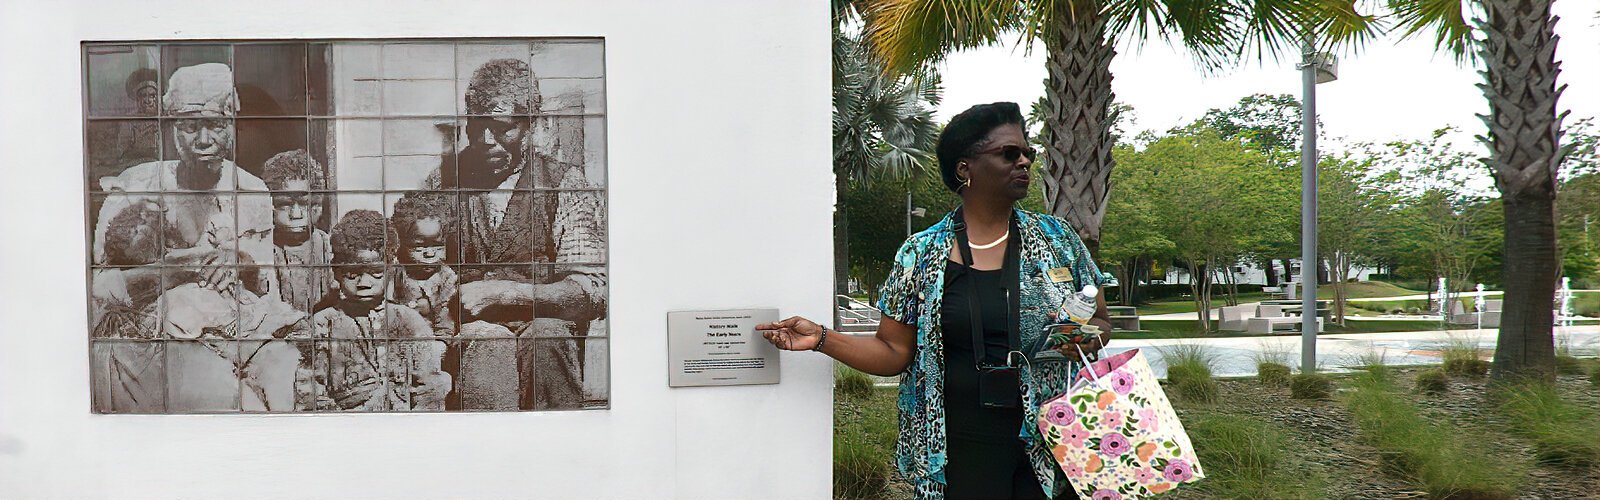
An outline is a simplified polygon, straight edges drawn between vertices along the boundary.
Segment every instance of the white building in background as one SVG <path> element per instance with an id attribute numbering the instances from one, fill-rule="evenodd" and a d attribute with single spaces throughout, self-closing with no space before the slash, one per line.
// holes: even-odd
<path id="1" fill-rule="evenodd" d="M 1266 269 L 1251 262 L 1242 262 L 1231 267 L 1228 271 L 1233 274 L 1234 282 L 1238 284 L 1245 284 L 1268 285 Z M 1299 282 L 1301 277 L 1300 259 L 1287 259 L 1288 267 L 1287 271 L 1282 264 L 1284 260 L 1274 259 L 1272 263 L 1280 282 Z M 1165 282 L 1171 284 L 1190 284 L 1190 275 L 1188 270 L 1170 266 L 1165 274 Z M 1354 266 L 1351 271 L 1350 276 L 1358 281 L 1367 281 L 1372 274 L 1378 273 L 1379 269 L 1359 266 Z M 1215 275 L 1215 283 L 1224 283 L 1223 276 L 1219 273 Z"/>

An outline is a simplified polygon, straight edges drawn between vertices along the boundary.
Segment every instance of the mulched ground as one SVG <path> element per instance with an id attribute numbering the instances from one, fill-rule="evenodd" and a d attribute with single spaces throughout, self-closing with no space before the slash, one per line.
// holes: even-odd
<path id="1" fill-rule="evenodd" d="M 1283 429 L 1299 459 L 1291 460 L 1288 477 L 1322 477 L 1328 498 L 1353 499 L 1390 499 L 1427 498 L 1427 494 L 1415 485 L 1381 467 L 1376 449 L 1359 442 L 1356 424 L 1338 399 L 1319 401 L 1291 400 L 1287 388 L 1265 386 L 1252 379 L 1219 380 L 1223 403 L 1204 408 L 1178 403 L 1179 414 L 1202 412 L 1247 415 L 1271 422 Z M 1600 499 L 1600 467 L 1585 469 L 1534 463 L 1531 442 L 1506 432 L 1507 425 L 1497 411 L 1488 411 L 1484 379 L 1454 378 L 1449 392 L 1439 395 L 1409 394 L 1427 416 L 1460 429 L 1463 434 L 1481 439 L 1481 446 L 1496 451 L 1489 454 L 1529 465 L 1528 474 L 1518 499 Z M 1600 409 L 1600 392 L 1584 376 L 1563 375 L 1558 378 L 1563 396 L 1588 407 Z M 882 499 L 910 499 L 910 490 L 903 481 L 893 478 Z M 1397 368 L 1396 377 L 1399 387 L 1412 388 L 1419 368 Z M 1216 498 L 1199 491 L 1179 492 L 1170 498 Z"/>
<path id="2" fill-rule="evenodd" d="M 1311 401 L 1290 399 L 1288 388 L 1266 387 L 1252 379 L 1219 380 L 1223 402 L 1203 411 L 1247 415 L 1270 421 L 1284 430 L 1304 460 L 1290 465 L 1325 478 L 1329 498 L 1367 499 L 1428 498 L 1424 491 L 1380 466 L 1377 450 L 1358 441 L 1356 434 L 1359 429 L 1342 404 L 1335 400 Z M 1483 439 L 1482 447 L 1502 452 L 1489 454 L 1532 464 L 1533 451 L 1529 442 L 1504 431 L 1507 425 L 1486 399 L 1485 379 L 1454 378 L 1449 392 L 1438 395 L 1409 394 L 1427 417 L 1460 428 L 1463 434 Z M 1600 467 L 1583 470 L 1560 466 L 1532 465 L 1518 499 L 1600 499 Z M 1585 377 L 1562 375 L 1558 381 L 1565 397 L 1591 408 L 1600 408 L 1600 394 Z M 1420 368 L 1400 368 L 1395 371 L 1398 386 L 1410 389 Z M 1183 498 L 1211 498 L 1202 494 L 1189 494 Z M 1196 410 L 1178 405 L 1179 414 Z"/>

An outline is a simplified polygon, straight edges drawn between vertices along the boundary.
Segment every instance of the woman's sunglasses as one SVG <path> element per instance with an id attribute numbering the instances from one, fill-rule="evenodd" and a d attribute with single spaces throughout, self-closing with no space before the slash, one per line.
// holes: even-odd
<path id="1" fill-rule="evenodd" d="M 998 148 L 994 148 L 976 153 L 976 155 L 993 154 L 998 153 L 1006 162 L 1016 162 L 1019 158 L 1024 156 L 1032 162 L 1036 156 L 1036 150 L 1030 146 L 1026 147 L 1013 145 L 1007 145 Z"/>

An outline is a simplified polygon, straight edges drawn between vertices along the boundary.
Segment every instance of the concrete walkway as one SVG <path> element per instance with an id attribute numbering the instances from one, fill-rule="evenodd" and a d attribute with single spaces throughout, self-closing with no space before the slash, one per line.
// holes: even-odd
<path id="1" fill-rule="evenodd" d="M 1342 372 L 1361 364 L 1363 356 L 1380 355 L 1391 365 L 1421 365 L 1442 363 L 1439 348 L 1458 341 L 1475 343 L 1487 352 L 1495 348 L 1498 332 L 1492 328 L 1439 331 L 1320 335 L 1317 341 L 1317 361 L 1321 371 Z M 1220 377 L 1255 376 L 1257 360 L 1277 358 L 1294 368 L 1299 366 L 1301 338 L 1297 336 L 1238 337 L 1186 339 L 1114 340 L 1106 350 L 1109 354 L 1140 348 L 1158 377 L 1165 377 L 1166 367 L 1162 354 L 1180 346 L 1198 346 L 1215 357 L 1214 374 Z M 1600 324 L 1557 328 L 1556 334 L 1558 346 L 1565 342 L 1575 355 L 1593 357 L 1600 353 Z"/>
<path id="2" fill-rule="evenodd" d="M 1386 315 L 1384 316 L 1347 316 L 1347 319 L 1364 321 L 1368 320 L 1379 321 L 1440 321 L 1440 317 L 1436 315 L 1431 316 L 1423 315 Z M 1140 320 L 1168 321 L 1173 320 L 1197 320 L 1198 316 L 1197 312 L 1189 312 L 1171 313 L 1151 315 L 1141 315 Z M 1241 302 L 1240 306 L 1251 306 L 1242 313 L 1242 318 L 1248 318 L 1255 317 L 1255 307 L 1261 302 Z M 1210 319 L 1219 321 L 1219 308 L 1213 308 L 1210 312 Z"/>

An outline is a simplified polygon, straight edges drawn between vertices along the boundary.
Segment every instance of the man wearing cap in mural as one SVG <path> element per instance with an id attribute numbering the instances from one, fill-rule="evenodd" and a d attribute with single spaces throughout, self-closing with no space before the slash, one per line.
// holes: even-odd
<path id="1" fill-rule="evenodd" d="M 570 189 L 587 187 L 582 166 L 557 160 L 553 119 L 529 116 L 538 108 L 539 96 L 527 61 L 499 58 L 481 65 L 473 74 L 465 92 L 467 146 L 443 163 L 456 166 L 456 173 L 443 167 L 429 179 L 429 187 L 486 191 L 462 193 L 460 212 L 462 262 L 469 264 L 521 263 L 550 264 L 603 262 L 604 227 L 597 198 L 575 195 L 566 191 L 535 193 L 531 189 L 552 187 Z M 503 387 L 499 394 L 463 394 L 463 405 L 505 409 L 513 403 L 522 409 L 577 408 L 583 401 L 581 355 L 576 343 L 566 339 L 586 337 L 595 321 L 606 318 L 606 275 L 603 267 L 572 265 L 554 269 L 550 266 L 533 266 L 531 271 L 507 266 L 487 269 L 466 267 L 461 271 L 462 338 L 514 335 L 519 339 L 516 356 L 519 383 L 513 398 L 506 394 L 513 388 Z M 465 353 L 461 365 L 466 366 L 507 353 Z M 475 381 L 462 380 L 463 390 Z"/>
<path id="2" fill-rule="evenodd" d="M 234 190 L 266 191 L 265 182 L 233 164 L 234 116 L 238 108 L 231 68 L 218 62 L 179 68 L 170 76 L 162 108 L 172 120 L 172 136 L 176 159 L 143 163 L 98 181 L 109 195 L 100 208 L 93 240 L 93 258 L 96 265 L 121 265 L 113 259 L 119 253 L 114 246 L 108 249 L 108 235 L 114 219 L 131 205 L 157 206 L 159 229 L 139 233 L 162 235 L 157 254 L 166 264 L 184 266 L 166 271 L 161 294 L 165 309 L 158 331 L 165 338 L 194 341 L 165 344 L 165 370 L 173 384 L 166 387 L 166 411 L 221 411 L 282 406 L 292 399 L 293 366 L 298 359 L 292 347 L 255 343 L 235 347 L 229 340 L 285 338 L 305 314 L 269 298 L 259 297 L 241 285 L 238 268 L 255 275 L 254 269 L 234 264 L 272 264 L 272 206 L 267 196 L 235 196 Z M 153 343 L 148 349 L 117 351 L 113 366 L 145 366 L 150 360 L 135 358 L 164 355 Z M 263 389 L 253 375 L 269 364 L 275 366 L 276 387 Z M 125 269 L 97 269 L 95 274 L 143 271 L 148 265 Z M 238 351 L 248 348 L 253 366 L 241 365 Z M 152 411 L 147 407 L 115 408 L 111 411 Z M 97 290 L 115 297 L 115 289 Z M 118 380 L 107 384 L 118 391 Z"/>
<path id="3" fill-rule="evenodd" d="M 114 161 L 118 168 L 159 160 L 160 128 L 155 122 L 147 120 L 139 120 L 123 123 L 119 128 L 118 147 L 119 157 Z M 151 68 L 142 68 L 129 74 L 125 84 L 127 95 L 135 104 L 134 116 L 157 116 L 159 101 L 158 96 L 157 73 Z"/>

